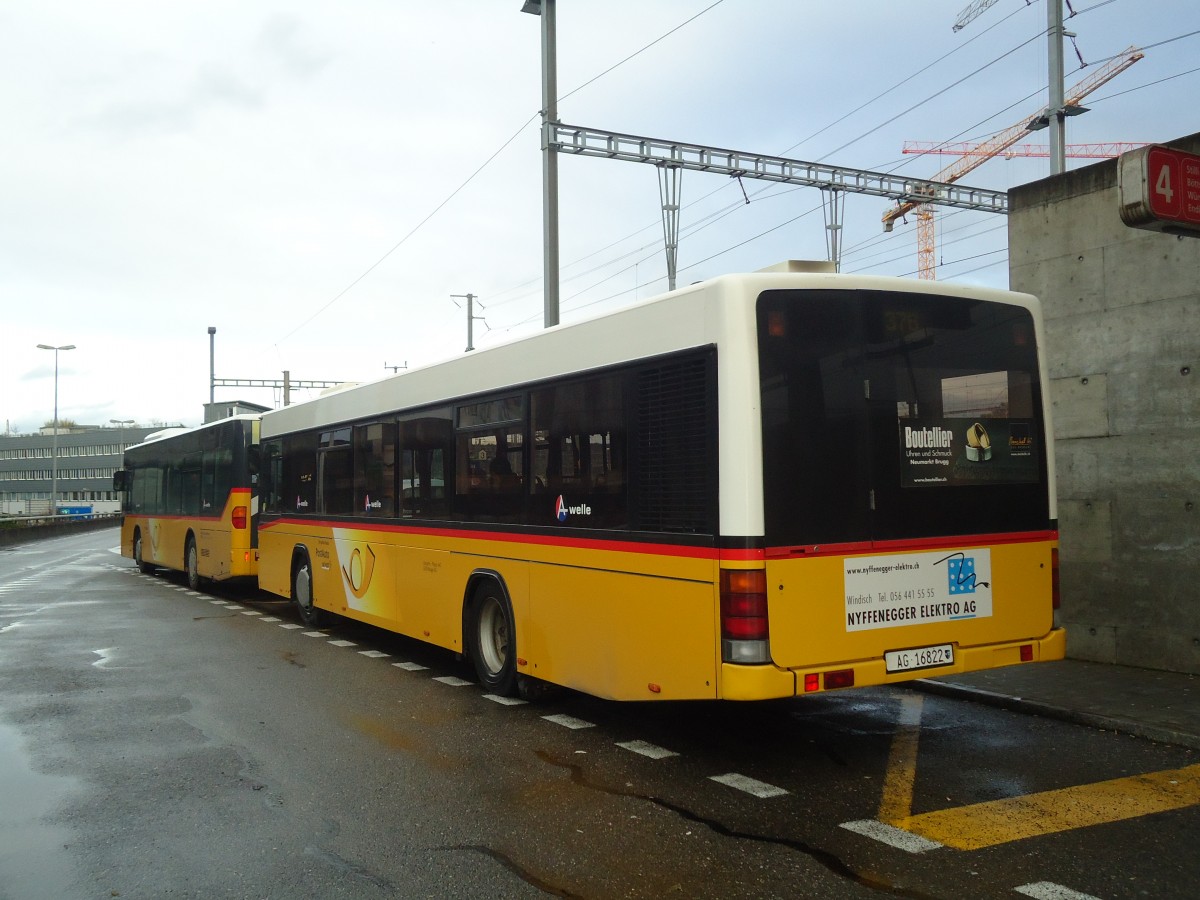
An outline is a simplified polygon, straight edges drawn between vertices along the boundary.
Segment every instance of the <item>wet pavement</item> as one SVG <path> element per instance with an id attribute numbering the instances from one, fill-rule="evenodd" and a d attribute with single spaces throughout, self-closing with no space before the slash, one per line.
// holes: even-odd
<path id="1" fill-rule="evenodd" d="M 913 687 L 936 694 L 974 700 L 1005 708 L 1137 736 L 1159 742 L 1200 750 L 1200 676 L 1070 659 L 920 680 Z"/>

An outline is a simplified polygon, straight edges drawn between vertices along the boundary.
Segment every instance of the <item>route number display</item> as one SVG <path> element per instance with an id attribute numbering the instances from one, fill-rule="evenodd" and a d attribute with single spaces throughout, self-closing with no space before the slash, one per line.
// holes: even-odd
<path id="1" fill-rule="evenodd" d="M 1118 160 L 1118 192 L 1121 218 L 1128 226 L 1169 233 L 1200 236 L 1200 156 L 1160 145 L 1151 145 L 1121 155 Z"/>

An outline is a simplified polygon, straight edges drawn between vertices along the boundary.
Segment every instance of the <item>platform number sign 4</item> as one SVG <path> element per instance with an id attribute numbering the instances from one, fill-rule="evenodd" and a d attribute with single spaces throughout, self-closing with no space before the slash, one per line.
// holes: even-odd
<path id="1" fill-rule="evenodd" d="M 1118 159 L 1118 186 L 1120 213 L 1123 221 L 1129 226 L 1175 234 L 1200 235 L 1200 156 L 1168 147 L 1153 145 L 1124 154 Z"/>

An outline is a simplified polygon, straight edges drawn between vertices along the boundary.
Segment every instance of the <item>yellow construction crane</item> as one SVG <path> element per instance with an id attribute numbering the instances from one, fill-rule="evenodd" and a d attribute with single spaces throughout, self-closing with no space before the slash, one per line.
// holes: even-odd
<path id="1" fill-rule="evenodd" d="M 1009 148 L 1030 132 L 1045 127 L 1044 112 L 1030 119 L 1026 119 L 996 134 L 988 140 L 976 145 L 969 151 L 934 175 L 930 180 L 943 183 L 953 183 L 985 162 Z M 933 280 L 936 276 L 934 208 L 932 204 L 915 201 L 907 201 L 885 212 L 882 217 L 885 231 L 891 231 L 895 220 L 915 210 L 917 219 L 918 261 L 919 278 Z M 1144 54 L 1137 47 L 1131 47 L 1068 90 L 1063 108 L 1076 114 L 1086 111 L 1081 105 L 1082 99 L 1143 58 Z"/>

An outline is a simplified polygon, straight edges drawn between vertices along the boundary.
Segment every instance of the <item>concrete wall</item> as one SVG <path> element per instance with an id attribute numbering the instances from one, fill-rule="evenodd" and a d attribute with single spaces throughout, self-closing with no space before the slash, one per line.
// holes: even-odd
<path id="1" fill-rule="evenodd" d="M 1115 159 L 1011 190 L 1010 194 L 1010 282 L 1013 289 L 1037 294 L 1044 302 L 1058 472 L 1063 600 L 1061 619 L 1068 629 L 1068 655 L 1075 658 L 1200 673 L 1200 238 L 1171 236 L 1126 227 L 1119 218 Z M 1172 143 L 1185 151 L 1200 152 L 1200 134 Z"/>

